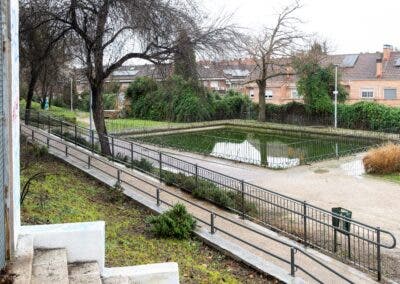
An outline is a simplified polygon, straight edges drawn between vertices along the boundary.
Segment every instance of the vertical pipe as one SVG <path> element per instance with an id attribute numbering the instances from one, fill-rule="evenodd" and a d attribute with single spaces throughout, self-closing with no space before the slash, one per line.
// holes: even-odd
<path id="1" fill-rule="evenodd" d="M 307 246 L 307 203 L 305 200 L 303 203 L 303 226 L 304 226 L 303 230 L 304 236 L 303 235 L 304 241 L 304 245 Z"/>
<path id="2" fill-rule="evenodd" d="M 91 167 L 91 157 L 92 156 L 88 155 L 88 169 L 92 168 Z"/>
<path id="3" fill-rule="evenodd" d="M 296 268 L 295 261 L 295 249 L 296 248 L 292 247 L 290 248 L 291 262 L 290 260 L 291 269 L 291 276 L 294 277 L 295 277 L 295 272 Z"/>
<path id="4" fill-rule="evenodd" d="M 65 145 L 65 156 L 68 157 L 68 145 Z"/>
<path id="5" fill-rule="evenodd" d="M 381 259 L 381 240 L 380 236 L 381 230 L 380 232 L 380 227 L 377 227 L 376 231 L 377 235 L 377 276 L 379 283 L 381 280 L 382 276 Z"/>
<path id="6" fill-rule="evenodd" d="M 48 150 L 49 148 L 49 137 L 46 137 L 46 143 Z"/>
<path id="7" fill-rule="evenodd" d="M 117 172 L 117 183 L 120 184 L 121 182 L 121 170 L 118 169 Z"/>
<path id="8" fill-rule="evenodd" d="M 334 99 L 334 127 L 337 128 L 337 113 L 338 93 L 338 67 L 336 64 L 335 69 L 335 82 Z"/>

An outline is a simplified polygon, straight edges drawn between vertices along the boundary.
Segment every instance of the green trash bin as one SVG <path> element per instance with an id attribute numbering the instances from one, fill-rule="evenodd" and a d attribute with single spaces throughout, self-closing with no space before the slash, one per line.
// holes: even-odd
<path id="1" fill-rule="evenodd" d="M 348 221 L 343 220 L 335 216 L 332 216 L 332 225 L 337 228 L 345 232 L 350 232 L 350 222 Z M 341 207 L 334 207 L 336 208 L 332 208 L 332 212 L 340 216 L 350 219 L 352 218 L 352 213 L 351 211 Z"/>

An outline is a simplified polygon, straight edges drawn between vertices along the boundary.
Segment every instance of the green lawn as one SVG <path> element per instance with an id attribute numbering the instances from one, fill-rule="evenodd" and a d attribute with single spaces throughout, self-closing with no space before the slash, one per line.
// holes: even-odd
<path id="1" fill-rule="evenodd" d="M 381 176 L 379 176 L 383 178 L 383 179 L 398 183 L 400 183 L 400 173 L 392 173 L 394 174 L 389 174 Z"/>
<path id="2" fill-rule="evenodd" d="M 157 121 L 147 120 L 128 118 L 125 118 L 121 119 L 107 119 L 106 121 L 107 129 L 112 132 L 115 131 L 121 131 L 129 129 L 153 128 L 158 127 L 164 127 L 180 125 L 180 123 L 167 122 L 163 121 Z"/>
<path id="3" fill-rule="evenodd" d="M 67 165 L 47 154 L 38 155 L 36 148 L 22 144 L 21 151 L 21 181 L 22 187 L 29 177 L 38 172 L 44 172 L 48 174 L 46 178 L 33 182 L 29 193 L 26 198 L 22 207 L 22 220 L 24 224 L 45 224 L 104 220 L 106 224 L 106 266 L 125 266 L 172 261 L 178 262 L 180 270 L 181 283 L 265 283 L 270 281 L 253 270 L 229 258 L 205 245 L 195 238 L 188 240 L 162 239 L 155 238 L 149 231 L 145 218 L 152 213 L 121 194 L 90 178 L 78 170 Z"/>
<path id="4" fill-rule="evenodd" d="M 36 102 L 32 102 L 32 109 L 39 111 L 40 111 L 44 114 L 48 113 L 50 115 L 60 118 L 62 118 L 67 121 L 74 123 L 76 122 L 76 114 L 75 112 L 65 108 L 55 106 L 51 106 L 48 110 L 42 110 L 41 111 L 40 104 Z M 26 104 L 26 100 L 21 99 L 20 102 L 20 109 L 21 111 L 25 111 Z"/>

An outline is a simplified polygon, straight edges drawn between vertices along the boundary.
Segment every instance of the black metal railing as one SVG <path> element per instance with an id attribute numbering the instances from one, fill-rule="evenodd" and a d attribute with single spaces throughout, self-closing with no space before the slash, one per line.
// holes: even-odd
<path id="1" fill-rule="evenodd" d="M 43 129 L 79 146 L 100 154 L 99 141 L 101 139 L 108 141 L 112 152 L 109 158 L 146 173 L 190 192 L 202 185 L 223 192 L 223 197 L 230 196 L 233 202 L 224 203 L 211 196 L 202 197 L 246 218 L 300 242 L 307 246 L 315 248 L 336 258 L 345 263 L 351 264 L 362 270 L 375 274 L 380 281 L 382 275 L 382 248 L 391 249 L 396 246 L 396 240 L 391 232 L 338 215 L 303 201 L 292 198 L 244 181 L 183 160 L 137 143 L 112 136 L 99 136 L 95 131 L 69 123 L 47 115 L 38 113 L 31 116 L 29 124 Z M 181 174 L 180 178 L 185 181 L 168 180 L 169 173 Z M 349 224 L 348 229 L 344 229 L 335 225 L 333 221 Z"/>
<path id="2" fill-rule="evenodd" d="M 349 283 L 355 283 L 348 276 L 338 272 L 309 253 L 299 246 L 288 243 L 278 238 L 264 233 L 248 226 L 245 223 L 231 219 L 226 216 L 216 213 L 207 208 L 180 195 L 168 190 L 162 189 L 155 184 L 135 174 L 131 171 L 119 167 L 100 156 L 94 155 L 87 151 L 79 147 L 75 147 L 66 141 L 35 129 L 25 125 L 21 125 L 21 134 L 29 138 L 32 142 L 46 145 L 48 149 L 53 149 L 59 152 L 59 154 L 76 159 L 86 165 L 87 169 L 96 169 L 111 178 L 115 183 L 121 186 L 125 185 L 149 197 L 154 199 L 157 206 L 164 204 L 170 207 L 178 203 L 190 204 L 202 213 L 207 213 L 210 217 L 208 221 L 204 219 L 194 216 L 197 221 L 209 227 L 209 232 L 213 235 L 219 233 L 226 235 L 242 243 L 279 261 L 287 267 L 291 276 L 295 277 L 297 271 L 304 272 L 302 276 L 306 276 L 318 283 L 325 283 L 328 281 L 321 278 L 315 270 L 321 271 L 330 281 L 338 282 L 337 280 L 343 281 Z M 289 253 L 283 251 L 279 254 L 273 253 L 267 249 L 259 246 L 232 233 L 216 222 L 217 218 L 224 221 L 224 222 L 249 231 L 259 237 L 273 241 L 277 245 L 285 247 Z M 153 193 L 138 187 L 132 179 L 139 181 L 153 188 Z M 173 202 L 167 198 L 162 199 L 163 195 L 169 196 L 179 202 Z M 309 262 L 308 267 L 301 262 L 305 259 Z M 337 277 L 336 281 L 331 277 Z"/>

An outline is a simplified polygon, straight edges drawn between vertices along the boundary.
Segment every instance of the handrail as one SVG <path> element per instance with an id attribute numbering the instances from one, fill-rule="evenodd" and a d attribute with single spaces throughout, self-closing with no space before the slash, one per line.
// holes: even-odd
<path id="1" fill-rule="evenodd" d="M 339 273 L 311 255 L 298 246 L 294 248 L 292 244 L 288 243 L 277 238 L 266 234 L 224 216 L 220 214 L 216 213 L 209 209 L 183 197 L 164 189 L 163 192 L 181 200 L 209 213 L 213 214 L 217 217 L 264 237 L 290 248 L 300 252 L 308 258 L 337 276 L 349 283 L 355 283 L 345 276 Z M 299 269 L 318 282 L 323 283 L 314 275 L 309 272 L 298 264 L 295 264 L 293 260 L 287 260 L 277 255 L 257 246 L 230 233 L 221 228 L 211 224 L 199 218 L 195 217 L 198 220 L 207 225 L 213 226 L 213 228 L 250 246 L 275 258 Z M 86 152 L 76 146 L 74 150 L 100 162 L 122 173 L 126 174 L 151 186 L 158 190 L 160 190 L 155 184 L 145 179 L 139 177 L 126 169 L 122 169 L 104 160 L 104 157 L 99 158 L 89 152 Z M 149 193 L 139 188 L 134 185 L 120 179 L 120 174 L 117 173 L 117 177 L 116 177 L 111 173 L 91 164 L 87 166 L 93 167 L 113 178 L 118 178 L 121 183 L 125 183 L 132 187 L 153 198 L 155 197 Z M 34 132 L 31 133 L 37 133 L 47 138 L 47 147 L 52 147 L 51 143 L 48 142 L 49 140 L 54 141 L 63 145 L 68 149 L 68 146 L 74 148 L 69 143 L 62 140 L 54 139 L 49 135 L 45 135 L 25 125 L 22 126 Z M 67 154 L 83 162 L 88 162 L 76 156 L 66 150 Z M 164 201 L 163 203 L 173 207 L 173 205 Z M 55 147 L 54 148 L 60 151 L 62 150 Z M 158 194 L 157 198 L 161 198 Z M 40 141 L 42 143 L 46 142 Z"/>
<path id="2" fill-rule="evenodd" d="M 168 166 L 181 172 L 185 172 L 189 175 L 194 175 L 203 172 L 203 174 L 198 177 L 204 180 L 208 180 L 224 190 L 228 190 L 240 191 L 240 186 L 244 186 L 250 192 L 243 192 L 243 187 L 241 195 L 264 203 L 259 206 L 272 205 L 278 209 L 302 218 L 294 221 L 303 222 L 306 226 L 307 222 L 312 222 L 333 230 L 341 233 L 342 231 L 330 224 L 329 218 L 333 218 L 358 226 L 358 234 L 355 232 L 344 232 L 349 237 L 356 238 L 358 242 L 366 243 L 375 246 L 377 255 L 381 248 L 393 249 L 397 243 L 394 235 L 388 231 L 351 219 L 345 217 L 299 200 L 273 191 L 203 167 L 183 160 L 162 152 L 134 142 L 112 136 L 106 135 L 99 136 L 95 131 L 49 116 L 44 116 L 47 118 L 42 125 L 48 127 L 49 133 L 51 126 L 57 127 L 50 122 L 55 123 L 69 131 L 67 127 L 73 127 L 76 136 L 77 130 L 82 131 L 78 135 L 88 141 L 94 142 L 95 134 L 98 139 L 111 139 L 113 148 L 116 147 L 125 151 L 135 153 L 141 157 L 146 157 L 152 161 Z M 306 244 L 320 248 L 332 254 L 332 248 L 320 247 L 318 243 L 314 243 L 312 239 L 307 239 L 306 227 L 305 226 L 303 235 L 294 235 L 289 231 L 270 224 L 266 221 L 249 215 L 243 212 L 239 212 L 234 208 L 227 207 L 228 209 L 238 213 L 277 231 L 282 232 L 303 241 Z M 254 189 L 259 193 L 270 194 L 273 198 L 266 199 L 251 193 Z M 360 266 L 359 259 L 354 258 L 352 263 L 365 269 L 370 270 L 370 265 Z M 360 235 L 360 230 L 370 230 L 366 232 L 368 237 L 364 237 L 364 232 Z M 38 126 L 40 126 L 40 111 L 37 115 L 38 121 Z M 309 210 L 316 210 L 310 214 L 305 211 L 306 207 Z M 154 174 L 140 170 L 155 177 L 162 178 Z M 168 161 L 162 161 L 168 158 L 176 164 L 172 164 Z M 380 272 L 379 264 L 376 269 L 379 277 Z M 386 236 L 383 243 L 381 241 L 382 234 Z M 288 202 L 293 202 L 292 207 L 288 207 Z M 314 217 L 315 212 L 316 217 L 319 213 L 320 220 Z M 125 143 L 132 148 L 124 147 Z M 281 198 L 283 200 L 278 202 L 277 198 Z M 304 206 L 303 211 L 298 208 Z M 340 257 L 347 257 L 346 253 Z M 161 155 L 165 158 L 160 161 Z M 372 239 L 368 239 L 372 233 Z M 382 261 L 378 258 L 378 264 Z M 82 137 L 82 132 L 86 136 Z M 116 156 L 112 159 L 118 159 Z M 297 211 L 291 208 L 297 208 Z M 139 153 L 136 149 L 140 149 Z M 124 163 L 122 160 L 118 162 Z M 350 251 L 350 243 L 348 248 Z M 378 234 L 380 237 L 378 241 Z M 86 147 L 86 145 L 80 145 Z"/>

